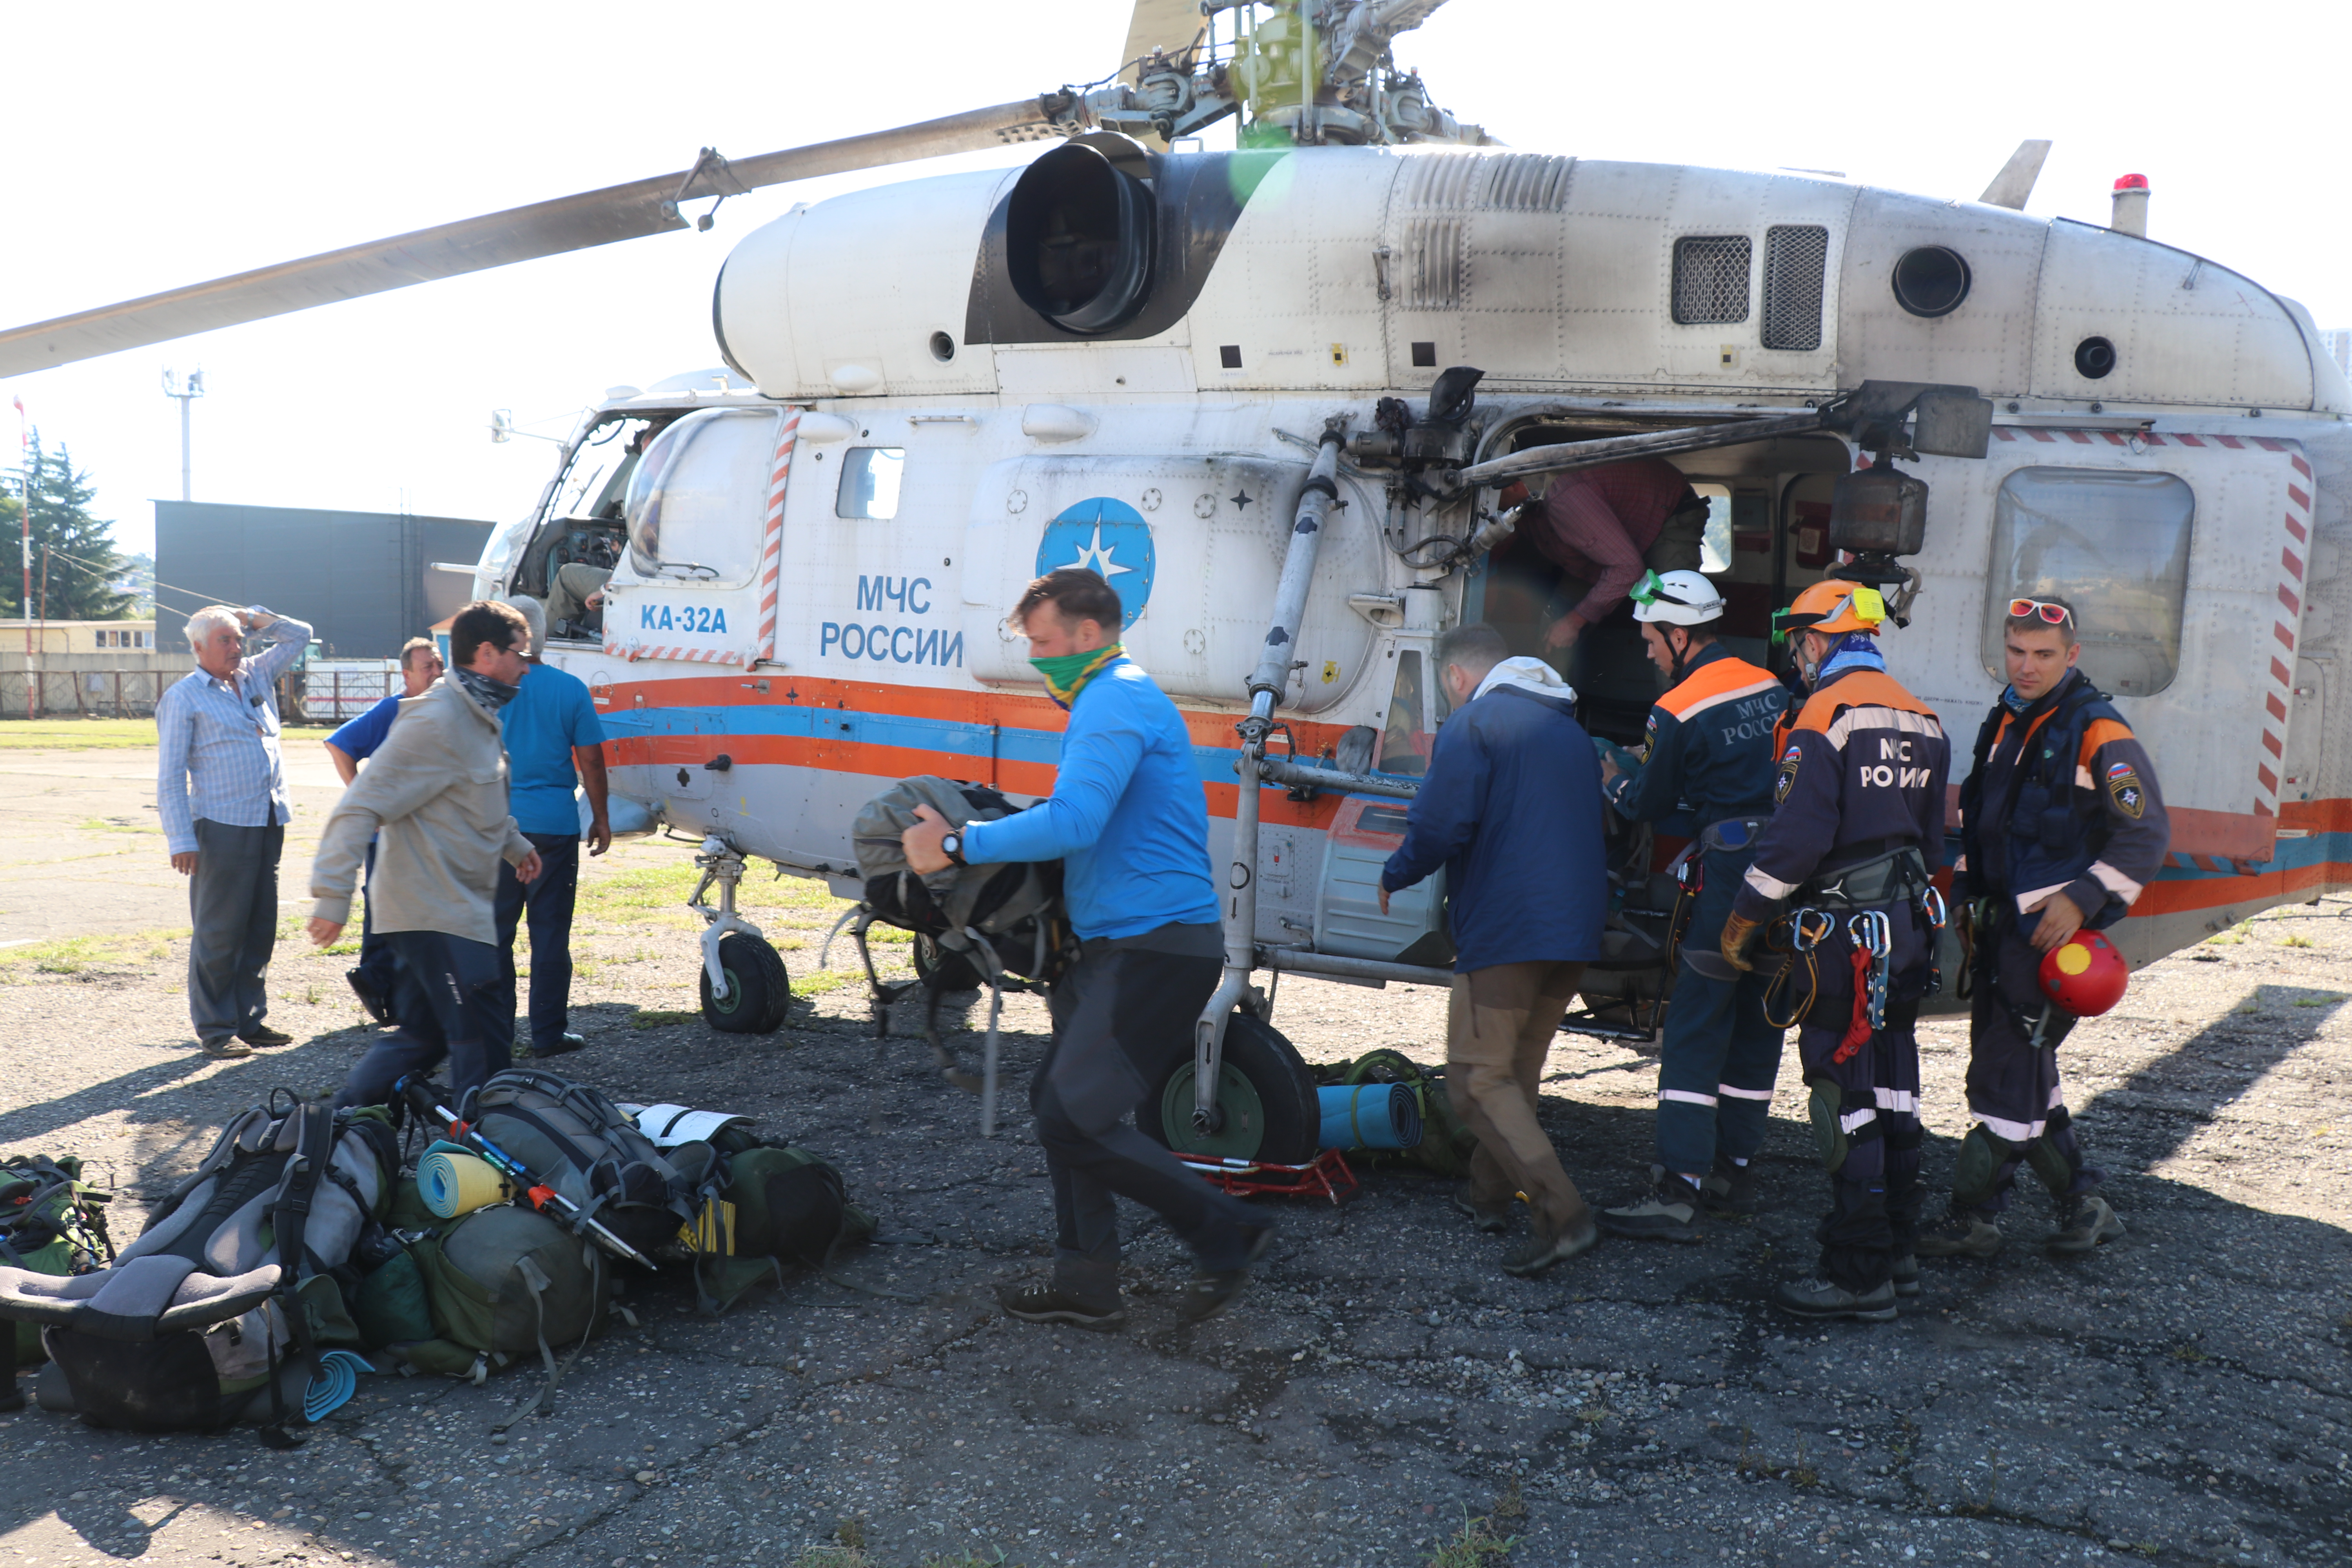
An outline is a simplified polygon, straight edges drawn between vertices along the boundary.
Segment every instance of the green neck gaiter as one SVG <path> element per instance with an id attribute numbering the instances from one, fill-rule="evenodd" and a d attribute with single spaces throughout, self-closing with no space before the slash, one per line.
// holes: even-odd
<path id="1" fill-rule="evenodd" d="M 1028 661 L 1040 672 L 1054 700 L 1067 710 L 1095 675 L 1122 655 L 1121 646 L 1115 643 L 1099 649 L 1068 655 L 1032 658 Z"/>

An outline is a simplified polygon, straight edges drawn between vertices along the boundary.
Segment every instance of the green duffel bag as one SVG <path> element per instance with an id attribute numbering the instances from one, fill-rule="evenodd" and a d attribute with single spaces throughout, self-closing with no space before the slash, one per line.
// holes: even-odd
<path id="1" fill-rule="evenodd" d="M 705 1309 L 722 1313 L 762 1283 L 782 1283 L 788 1267 L 823 1270 L 839 1249 L 870 1240 L 877 1226 L 873 1216 L 846 1200 L 845 1184 L 837 1169 L 807 1151 L 790 1147 L 749 1146 L 725 1153 L 725 1173 L 717 1205 L 705 1205 L 692 1234 L 698 1289 Z"/>
<path id="2" fill-rule="evenodd" d="M 600 1248 L 531 1209 L 507 1203 L 475 1210 L 425 1237 L 403 1238 L 429 1315 L 431 1337 L 388 1346 L 418 1372 L 485 1380 L 490 1373 L 537 1352 L 548 1378 L 529 1410 L 546 1411 L 562 1377 L 605 1319 L 614 1287 L 609 1260 Z M 402 1261 L 395 1258 L 372 1275 L 362 1300 L 380 1332 L 415 1325 L 415 1290 L 401 1274 Z M 559 1363 L 556 1350 L 572 1345 L 571 1355 Z M 526 1411 L 520 1409 L 492 1430 L 501 1430 Z"/>
<path id="3" fill-rule="evenodd" d="M 102 1269 L 113 1261 L 116 1253 L 107 1231 L 105 1208 L 112 1196 L 81 1181 L 83 1166 L 78 1156 L 65 1155 L 53 1160 L 41 1156 L 18 1156 L 0 1163 L 0 1265 L 59 1277 L 73 1277 Z M 20 1321 L 14 1324 L 14 1366 L 34 1365 L 47 1360 L 38 1322 Z"/>

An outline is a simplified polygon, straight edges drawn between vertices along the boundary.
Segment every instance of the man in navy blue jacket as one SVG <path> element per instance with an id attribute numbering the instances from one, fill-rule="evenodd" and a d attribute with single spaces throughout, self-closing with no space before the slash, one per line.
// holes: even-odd
<path id="1" fill-rule="evenodd" d="M 1262 1213 L 1213 1188 L 1127 1120 L 1133 1108 L 1192 1055 L 1192 1028 L 1222 975 L 1223 945 L 1208 854 L 1205 795 L 1183 716 L 1116 641 L 1124 616 L 1117 594 L 1094 572 L 1064 568 L 1032 582 L 1013 614 L 1052 698 L 1070 711 L 1052 796 L 1028 811 L 954 829 L 928 805 L 900 839 L 910 868 L 924 876 L 953 865 L 1062 859 L 1066 906 L 1083 956 L 1049 996 L 1054 1041 L 1032 1084 L 1031 1101 L 1047 1163 L 1059 1228 L 1052 1283 L 999 1294 L 1006 1311 L 1022 1320 L 1108 1330 L 1123 1321 L 1115 1194 L 1156 1211 L 1193 1250 L 1198 1269 L 1176 1304 L 1180 1318 L 1204 1320 L 1239 1293 L 1275 1233 Z"/>
<path id="2" fill-rule="evenodd" d="M 1591 739 L 1573 716 L 1574 692 L 1541 660 L 1510 657 L 1500 635 L 1484 624 L 1459 627 L 1440 638 L 1433 660 L 1456 710 L 1439 731 L 1427 775 L 1409 814 L 1404 840 L 1382 870 L 1381 900 L 1445 867 L 1456 970 L 1449 1008 L 1447 1089 L 1453 1107 L 1479 1140 L 1468 1186 L 1454 1201 L 1485 1231 L 1504 1229 L 1512 1195 L 1524 1193 L 1531 1206 L 1531 1238 L 1505 1258 L 1506 1270 L 1529 1276 L 1590 1247 L 1599 1237 L 1591 1211 L 1566 1173 L 1537 1118 L 1538 1079 L 1551 1042 L 1588 963 L 1598 956 L 1607 902 L 1600 767 Z"/>

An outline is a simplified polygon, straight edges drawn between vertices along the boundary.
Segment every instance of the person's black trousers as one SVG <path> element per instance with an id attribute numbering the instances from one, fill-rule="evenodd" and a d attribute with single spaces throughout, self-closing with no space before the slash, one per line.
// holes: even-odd
<path id="1" fill-rule="evenodd" d="M 278 921 L 278 871 L 284 837 L 283 826 L 243 826 L 196 818 L 194 825 L 197 840 L 197 862 L 188 882 L 192 929 L 187 988 L 191 1019 L 201 1043 L 207 1047 L 259 1029 L 268 1014 L 266 984 Z"/>
<path id="2" fill-rule="evenodd" d="M 1052 1184 L 1057 1223 L 1055 1285 L 1083 1300 L 1116 1301 L 1119 1250 L 1115 1197 L 1123 1196 L 1157 1212 L 1192 1250 L 1204 1271 L 1223 1271 L 1245 1265 L 1250 1239 L 1267 1221 L 1244 1203 L 1215 1189 L 1133 1124 L 1129 1112 L 1193 1052 L 1193 1025 L 1222 973 L 1222 939 L 1215 925 L 1168 925 L 1135 937 L 1086 942 L 1082 959 L 1051 992 L 1054 1041 L 1031 1086 L 1031 1102 Z"/>
<path id="3" fill-rule="evenodd" d="M 568 1026 L 569 994 L 573 970 L 569 946 L 579 871 L 580 842 L 575 835 L 526 834 L 543 862 L 540 878 L 523 884 L 510 865 L 500 862 L 495 908 L 503 983 L 503 1005 L 510 1020 L 516 1015 L 518 998 L 514 945 L 517 930 L 527 910 L 531 957 L 528 1031 L 533 1047 L 558 1047 Z"/>
<path id="4" fill-rule="evenodd" d="M 371 839 L 364 865 L 364 889 L 368 895 L 362 899 L 363 920 L 361 947 L 356 966 L 362 984 L 389 1004 L 397 987 L 397 964 L 390 941 L 373 929 L 373 872 L 376 853 L 376 840 Z"/>
<path id="5" fill-rule="evenodd" d="M 395 1031 L 378 1037 L 354 1068 L 334 1100 L 338 1108 L 387 1103 L 395 1082 L 410 1073 L 428 1073 L 446 1058 L 449 1061 L 448 1087 L 452 1107 L 495 1073 L 509 1065 L 514 1022 L 510 1005 L 501 1007 L 502 987 L 498 948 L 438 931 L 410 931 L 386 933 L 399 963 L 399 978 L 394 999 Z"/>

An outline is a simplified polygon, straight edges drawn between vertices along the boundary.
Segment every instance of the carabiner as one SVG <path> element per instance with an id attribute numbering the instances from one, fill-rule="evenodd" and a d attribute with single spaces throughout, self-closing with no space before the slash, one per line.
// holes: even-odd
<path id="1" fill-rule="evenodd" d="M 1791 941 L 1795 952 L 1806 952 L 1813 950 L 1835 930 L 1835 917 L 1807 906 L 1791 911 Z M 1809 927 L 1809 921 L 1819 921 L 1818 927 Z"/>
<path id="2" fill-rule="evenodd" d="M 1948 923 L 1948 910 L 1945 900 L 1939 890 L 1931 885 L 1925 889 L 1920 897 L 1921 912 L 1932 929 L 1942 930 Z"/>

